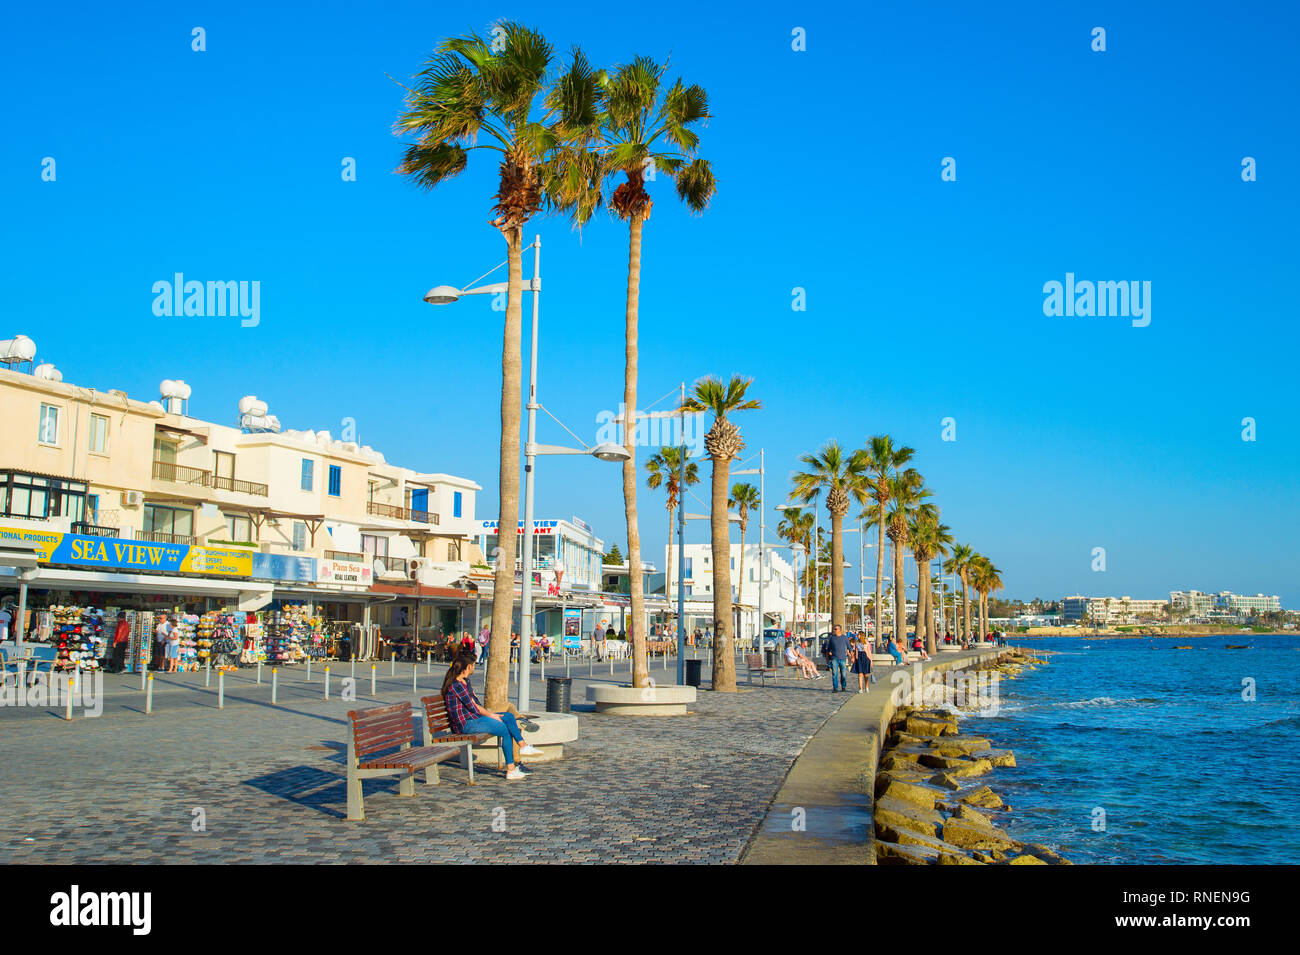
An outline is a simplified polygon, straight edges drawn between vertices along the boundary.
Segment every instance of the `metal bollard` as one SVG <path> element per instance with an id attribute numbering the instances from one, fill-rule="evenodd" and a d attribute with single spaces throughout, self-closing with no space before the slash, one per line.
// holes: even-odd
<path id="1" fill-rule="evenodd" d="M 371 670 L 371 692 L 372 696 L 376 695 L 376 665 L 372 663 Z"/>
<path id="2" fill-rule="evenodd" d="M 350 676 L 355 679 L 355 656 L 351 661 L 351 672 Z"/>
<path id="3" fill-rule="evenodd" d="M 566 679 L 570 674 L 570 658 L 566 651 L 564 656 L 565 662 L 565 671 Z"/>
<path id="4" fill-rule="evenodd" d="M 218 675 L 218 709 L 224 709 L 224 670 L 219 670 Z"/>
<path id="5" fill-rule="evenodd" d="M 310 683 L 311 681 L 311 663 L 312 661 L 309 655 L 306 661 L 306 673 L 305 682 Z"/>
<path id="6" fill-rule="evenodd" d="M 260 685 L 262 681 L 262 668 L 263 666 L 262 661 L 258 661 L 257 666 L 257 678 L 256 682 Z"/>
<path id="7" fill-rule="evenodd" d="M 142 692 L 146 690 L 146 684 L 148 668 L 147 664 L 142 664 L 141 671 L 141 684 L 140 688 Z"/>
<path id="8" fill-rule="evenodd" d="M 432 659 L 432 652 L 427 650 L 426 655 L 426 673 L 431 673 Z"/>
<path id="9" fill-rule="evenodd" d="M 153 679 L 153 675 L 149 674 L 146 681 L 146 714 L 148 715 L 152 713 Z"/>
<path id="10" fill-rule="evenodd" d="M 418 663 L 413 664 L 412 677 L 412 692 L 418 694 L 418 685 L 417 681 L 418 677 Z"/>
<path id="11" fill-rule="evenodd" d="M 395 653 L 390 656 L 391 672 L 389 674 L 395 676 Z"/>
<path id="12" fill-rule="evenodd" d="M 540 679 L 544 682 L 546 677 L 545 676 L 545 654 L 539 654 L 540 666 Z"/>
<path id="13" fill-rule="evenodd" d="M 609 671 L 612 676 L 614 672 L 614 660 L 612 654 L 609 659 Z"/>
<path id="14" fill-rule="evenodd" d="M 65 718 L 68 722 L 72 720 L 72 715 L 75 681 L 73 678 L 68 678 L 68 690 L 66 700 Z"/>
<path id="15" fill-rule="evenodd" d="M 211 660 L 210 657 L 206 660 L 205 675 L 205 687 L 210 686 L 211 668 Z"/>
<path id="16" fill-rule="evenodd" d="M 277 704 L 278 690 L 278 668 L 274 667 L 272 669 L 272 690 L 271 701 L 273 705 Z"/>
<path id="17" fill-rule="evenodd" d="M 324 677 L 324 698 L 327 702 L 330 697 L 330 668 L 327 664 L 325 668 Z"/>

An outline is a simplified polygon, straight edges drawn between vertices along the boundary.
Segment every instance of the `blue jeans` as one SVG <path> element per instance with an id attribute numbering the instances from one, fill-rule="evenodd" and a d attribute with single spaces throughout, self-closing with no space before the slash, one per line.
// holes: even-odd
<path id="1" fill-rule="evenodd" d="M 828 666 L 832 680 L 832 690 L 847 689 L 847 663 L 846 658 L 841 658 L 831 657 L 828 661 Z"/>
<path id="2" fill-rule="evenodd" d="M 505 712 L 500 719 L 481 715 L 465 723 L 461 731 L 466 734 L 488 733 L 500 737 L 506 765 L 514 764 L 514 742 L 523 743 L 523 737 L 513 713 Z"/>

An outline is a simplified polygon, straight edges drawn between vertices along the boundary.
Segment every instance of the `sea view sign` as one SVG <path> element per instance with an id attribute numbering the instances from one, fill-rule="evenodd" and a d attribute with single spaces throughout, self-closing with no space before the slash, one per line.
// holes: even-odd
<path id="1" fill-rule="evenodd" d="M 1064 283 L 1054 280 L 1047 281 L 1042 288 L 1044 295 L 1043 314 L 1050 317 L 1130 317 L 1132 327 L 1147 327 L 1151 320 L 1151 281 L 1126 280 L 1110 281 L 1076 281 L 1074 272 L 1067 272 Z"/>

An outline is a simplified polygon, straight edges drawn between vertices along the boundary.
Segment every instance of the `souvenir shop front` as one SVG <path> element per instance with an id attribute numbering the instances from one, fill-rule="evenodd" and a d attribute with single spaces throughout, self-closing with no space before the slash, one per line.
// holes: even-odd
<path id="1" fill-rule="evenodd" d="M 138 672 L 141 668 L 195 670 L 208 665 L 235 665 L 242 648 L 243 627 L 251 614 L 241 608 L 266 596 L 244 590 L 229 582 L 153 575 L 101 573 L 42 568 L 29 585 L 23 639 L 28 645 L 54 647 L 54 669 L 92 671 L 107 666 L 111 656 L 111 642 L 120 615 L 128 623 L 129 635 L 124 662 L 127 671 Z M 155 635 L 159 625 L 172 618 L 179 641 L 174 664 L 168 664 Z M 0 577 L 0 590 L 8 584 Z"/>
<path id="2" fill-rule="evenodd" d="M 371 623 L 369 611 L 370 597 L 364 592 L 344 592 L 276 587 L 271 607 L 265 613 L 271 625 L 283 627 L 286 619 L 292 616 L 297 618 L 287 632 L 288 637 L 298 636 L 298 645 L 308 648 L 307 653 L 314 659 L 337 660 L 367 660 L 373 658 L 378 641 L 378 628 Z"/>
<path id="3" fill-rule="evenodd" d="M 370 588 L 370 613 L 377 632 L 376 658 L 386 660 L 394 656 L 400 660 L 425 659 L 430 652 L 435 660 L 450 660 L 464 632 L 475 633 L 482 611 L 477 593 L 470 589 L 378 583 Z"/>

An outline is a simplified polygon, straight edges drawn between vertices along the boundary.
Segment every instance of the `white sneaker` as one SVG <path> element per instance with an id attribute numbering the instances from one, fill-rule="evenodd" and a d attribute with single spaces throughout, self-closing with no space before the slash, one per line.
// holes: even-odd
<path id="1" fill-rule="evenodd" d="M 518 751 L 520 755 L 533 756 L 542 755 L 542 751 L 530 744 L 526 744 Z"/>
<path id="2" fill-rule="evenodd" d="M 506 774 L 505 778 L 509 780 L 517 780 L 526 778 L 528 774 L 522 771 L 517 766 Z"/>

